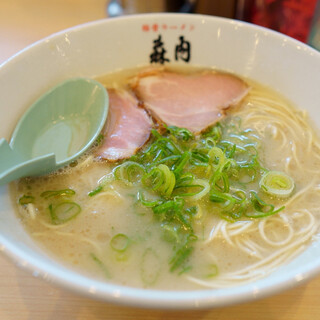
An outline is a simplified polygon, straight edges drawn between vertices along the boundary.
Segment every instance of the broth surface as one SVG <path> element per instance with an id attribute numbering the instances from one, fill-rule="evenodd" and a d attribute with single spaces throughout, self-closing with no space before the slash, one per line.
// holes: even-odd
<path id="1" fill-rule="evenodd" d="M 96 160 L 91 152 L 70 166 L 48 176 L 22 179 L 11 184 L 11 193 L 22 223 L 28 232 L 46 252 L 66 265 L 80 272 L 105 281 L 136 287 L 170 290 L 200 289 L 204 287 L 218 288 L 237 285 L 263 277 L 281 265 L 291 260 L 309 245 L 318 232 L 320 208 L 320 198 L 319 141 L 309 124 L 306 113 L 296 109 L 285 99 L 273 91 L 249 80 L 244 79 L 251 87 L 250 94 L 235 108 L 229 110 L 227 116 L 221 123 L 240 126 L 241 130 L 249 129 L 253 132 L 251 138 L 258 142 L 259 159 L 262 165 L 270 170 L 283 171 L 295 180 L 295 191 L 289 199 L 272 199 L 272 203 L 277 207 L 285 206 L 285 209 L 274 215 L 260 219 L 245 218 L 232 223 L 221 218 L 212 207 L 212 203 L 206 199 L 199 201 L 198 212 L 194 220 L 193 227 L 198 239 L 194 245 L 194 250 L 188 262 L 191 267 L 183 272 L 170 272 L 168 263 L 172 257 L 172 244 L 164 239 L 159 223 L 152 213 L 150 209 L 137 204 L 136 196 L 139 186 L 128 186 L 117 180 L 113 181 L 100 193 L 92 197 L 87 196 L 117 164 Z M 56 201 L 54 197 L 45 198 L 40 195 L 47 191 L 71 189 L 75 191 L 74 195 L 65 198 L 66 202 L 74 202 L 81 207 L 81 212 L 73 219 L 57 225 L 53 224 L 48 206 Z M 129 78 L 138 73 L 136 69 L 108 75 L 99 79 L 107 87 L 119 88 L 125 86 Z M 19 205 L 19 199 L 25 195 L 34 197 L 34 203 Z M 182 72 L 199 72 L 199 69 L 189 69 Z M 257 187 L 257 182 L 253 182 L 249 188 Z"/>

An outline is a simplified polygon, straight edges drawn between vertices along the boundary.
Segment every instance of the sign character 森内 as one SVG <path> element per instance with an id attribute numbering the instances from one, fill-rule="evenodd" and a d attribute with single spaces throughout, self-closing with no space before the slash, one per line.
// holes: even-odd
<path id="1" fill-rule="evenodd" d="M 166 52 L 167 52 L 164 47 L 164 43 L 162 42 L 161 35 L 159 35 L 159 37 L 153 41 L 154 45 L 153 46 L 153 51 L 150 55 L 150 62 L 153 63 L 157 63 L 164 64 L 165 62 L 169 62 L 170 60 L 165 57 Z"/>
<path id="2" fill-rule="evenodd" d="M 186 41 L 184 38 L 184 36 L 179 36 L 180 44 L 177 45 L 175 49 L 175 60 L 177 61 L 180 59 L 186 62 L 189 62 L 190 60 L 190 49 L 191 47 L 190 42 Z"/>

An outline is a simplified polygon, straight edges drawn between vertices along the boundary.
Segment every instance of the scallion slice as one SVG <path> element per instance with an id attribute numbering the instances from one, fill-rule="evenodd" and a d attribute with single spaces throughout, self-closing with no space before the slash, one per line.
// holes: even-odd
<path id="1" fill-rule="evenodd" d="M 149 248 L 147 248 L 143 254 L 142 256 L 141 263 L 141 280 L 148 285 L 153 285 L 157 280 L 159 276 L 160 272 L 160 266 L 161 266 L 159 257 L 153 249 Z"/>
<path id="2" fill-rule="evenodd" d="M 24 195 L 18 199 L 20 200 L 18 201 L 20 205 L 26 205 L 30 203 L 34 203 L 35 197 L 28 195 Z"/>
<path id="3" fill-rule="evenodd" d="M 46 199 L 53 197 L 60 197 L 67 196 L 67 197 L 75 195 L 75 191 L 71 189 L 64 189 L 62 190 L 50 190 L 43 192 L 42 192 L 40 196 Z"/>
<path id="4" fill-rule="evenodd" d="M 215 277 L 219 274 L 219 270 L 217 265 L 215 264 L 210 264 L 208 267 L 209 271 L 207 275 L 206 274 L 206 278 L 211 278 Z"/>
<path id="5" fill-rule="evenodd" d="M 176 180 L 175 177 L 174 173 L 165 165 L 161 164 L 151 170 L 141 178 L 144 185 L 151 188 L 152 190 L 157 191 L 161 194 L 166 196 L 170 196 L 174 188 Z"/>
<path id="6" fill-rule="evenodd" d="M 113 173 L 116 180 L 121 180 L 128 183 L 134 183 L 139 182 L 142 176 L 145 172 L 145 170 L 143 166 L 136 162 L 132 161 L 127 161 L 114 168 Z"/>
<path id="7" fill-rule="evenodd" d="M 105 274 L 106 278 L 110 279 L 111 277 L 109 271 L 105 265 L 94 253 L 90 253 L 90 256 L 94 262 L 98 265 L 103 272 Z"/>
<path id="8" fill-rule="evenodd" d="M 285 207 L 283 206 L 277 209 L 275 209 L 274 205 L 264 202 L 257 194 L 257 193 L 252 191 L 251 193 L 250 191 L 251 202 L 255 212 L 248 212 L 245 214 L 247 217 L 254 218 L 262 218 L 267 217 L 271 215 L 273 215 L 283 210 Z"/>
<path id="9" fill-rule="evenodd" d="M 49 206 L 50 215 L 52 220 L 53 225 L 54 224 L 61 224 L 66 222 L 74 218 L 81 212 L 81 208 L 77 203 L 69 201 L 65 201 L 60 203 L 55 206 L 54 207 L 51 203 Z"/>
<path id="10" fill-rule="evenodd" d="M 100 185 L 93 190 L 88 193 L 88 196 L 92 197 L 99 193 L 103 191 L 103 186 Z"/>
<path id="11" fill-rule="evenodd" d="M 125 234 L 119 233 L 112 238 L 110 242 L 110 245 L 113 250 L 119 252 L 123 252 L 128 248 L 130 241 L 130 239 Z"/>
<path id="12" fill-rule="evenodd" d="M 283 172 L 277 171 L 270 171 L 266 173 L 262 176 L 262 177 L 259 184 L 260 188 L 265 192 L 270 195 L 281 198 L 285 198 L 289 197 L 292 193 L 294 189 L 295 183 L 294 185 L 294 180 L 289 176 Z"/>

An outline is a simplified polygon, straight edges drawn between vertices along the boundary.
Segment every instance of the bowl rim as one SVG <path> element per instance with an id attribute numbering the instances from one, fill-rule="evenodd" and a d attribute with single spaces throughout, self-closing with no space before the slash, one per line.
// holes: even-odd
<path id="1" fill-rule="evenodd" d="M 320 257 L 311 263 L 297 268 L 293 271 L 289 272 L 277 282 L 268 283 L 266 278 L 248 284 L 222 289 L 211 289 L 180 291 L 171 291 L 134 288 L 95 280 L 76 273 L 54 262 L 49 265 L 45 262 L 32 258 L 16 244 L 0 234 L 0 251 L 10 258 L 14 263 L 36 276 L 41 278 L 52 284 L 85 296 L 99 300 L 118 304 L 146 308 L 171 309 L 181 310 L 194 309 L 201 309 L 225 306 L 238 303 L 247 302 L 266 297 L 290 288 L 311 279 L 320 273 Z M 320 52 L 308 45 L 290 37 L 275 31 L 243 21 L 234 20 L 227 18 L 198 14 L 168 13 L 144 13 L 113 18 L 96 20 L 71 27 L 52 34 L 31 44 L 18 52 L 0 64 L 0 70 L 9 67 L 18 59 L 23 59 L 25 53 L 37 48 L 44 43 L 63 36 L 70 32 L 78 32 L 84 29 L 98 27 L 103 24 L 111 24 L 115 21 L 137 20 L 146 17 L 186 16 L 190 19 L 199 20 L 199 19 L 216 20 L 226 24 L 235 24 L 264 33 L 269 36 L 277 38 L 281 40 L 285 39 L 294 46 L 304 47 L 305 54 L 316 55 L 320 63 Z"/>
<path id="2" fill-rule="evenodd" d="M 319 55 L 320 59 L 320 52 L 311 46 L 307 44 L 280 32 L 275 30 L 270 29 L 266 27 L 258 25 L 245 21 L 223 17 L 203 14 L 176 13 L 172 12 L 159 12 L 157 13 L 144 13 L 125 15 L 116 17 L 108 18 L 103 18 L 79 24 L 60 30 L 38 40 L 28 45 L 15 53 L 0 64 L 0 69 L 10 64 L 12 60 L 15 60 L 18 56 L 22 55 L 27 51 L 31 50 L 35 47 L 40 46 L 44 42 L 49 41 L 55 38 L 63 35 L 69 32 L 77 32 L 82 29 L 94 27 L 98 25 L 104 24 L 113 23 L 113 21 L 130 20 L 138 20 L 142 18 L 147 17 L 175 16 L 179 17 L 184 16 L 189 18 L 187 19 L 199 19 L 199 18 L 211 20 L 215 20 L 231 24 L 236 24 L 240 26 L 245 26 L 253 29 L 262 31 L 269 35 L 273 36 L 280 39 L 286 39 L 290 42 L 297 45 L 301 46 L 310 51 L 312 54 Z"/>

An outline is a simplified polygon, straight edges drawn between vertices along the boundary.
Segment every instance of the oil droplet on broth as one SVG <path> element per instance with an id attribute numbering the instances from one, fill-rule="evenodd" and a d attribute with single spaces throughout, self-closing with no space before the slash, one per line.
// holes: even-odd
<path id="1" fill-rule="evenodd" d="M 39 133 L 37 138 L 33 145 L 32 154 L 35 157 L 52 153 L 56 154 L 56 160 L 57 162 L 69 157 L 78 152 L 85 143 L 87 141 L 89 128 L 89 124 L 85 117 L 79 117 L 79 116 L 75 118 L 59 120 L 52 123 L 46 127 Z"/>

